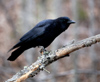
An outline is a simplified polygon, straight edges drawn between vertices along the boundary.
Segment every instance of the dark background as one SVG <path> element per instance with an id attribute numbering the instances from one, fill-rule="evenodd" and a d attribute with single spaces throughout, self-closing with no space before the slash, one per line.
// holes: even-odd
<path id="1" fill-rule="evenodd" d="M 71 25 L 70 28 L 58 37 L 54 41 L 48 48 L 48 50 L 54 50 L 59 48 L 65 45 L 69 42 L 74 39 L 77 40 L 81 40 L 100 33 L 100 0 L 0 0 L 0 82 L 4 82 L 6 80 L 10 78 L 16 73 L 22 69 L 26 66 L 29 65 L 37 60 L 38 56 L 40 55 L 39 52 L 40 49 L 36 48 L 25 51 L 16 61 L 12 62 L 7 61 L 7 59 L 10 55 L 11 54 L 6 52 L 13 46 L 13 45 L 17 43 L 21 36 L 23 35 L 32 28 L 40 21 L 46 19 L 53 19 L 62 16 L 67 16 L 73 20 L 76 21 L 76 24 Z M 79 50 L 76 52 L 69 54 L 72 56 L 61 59 L 50 65 L 45 69 L 48 69 L 51 73 L 49 74 L 44 71 L 41 72 L 36 76 L 32 79 L 25 81 L 26 82 L 75 82 L 100 82 L 100 43 L 98 43 L 93 46 Z"/>

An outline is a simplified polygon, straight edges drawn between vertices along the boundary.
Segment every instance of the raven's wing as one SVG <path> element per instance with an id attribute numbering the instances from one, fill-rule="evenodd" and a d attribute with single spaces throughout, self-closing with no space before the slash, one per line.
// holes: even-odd
<path id="1" fill-rule="evenodd" d="M 51 25 L 53 21 L 51 20 L 46 20 L 42 21 L 39 23 L 33 28 L 23 36 L 21 36 L 23 37 L 19 39 L 21 40 L 8 51 L 8 52 L 16 48 L 21 46 L 23 44 L 30 41 L 35 39 L 36 38 L 37 38 L 43 34 L 46 28 L 47 28 Z"/>
<path id="2" fill-rule="evenodd" d="M 47 28 L 51 25 L 52 21 L 53 20 L 45 20 L 43 21 L 42 21 L 39 23 L 32 29 L 28 32 L 21 38 L 20 37 L 20 41 L 27 41 L 28 39 L 28 41 L 32 39 L 32 40 L 43 34 L 46 28 Z"/>

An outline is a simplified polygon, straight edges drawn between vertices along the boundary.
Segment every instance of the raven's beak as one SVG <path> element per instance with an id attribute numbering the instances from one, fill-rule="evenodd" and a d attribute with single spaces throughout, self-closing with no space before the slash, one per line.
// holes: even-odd
<path id="1" fill-rule="evenodd" d="M 68 23 L 73 24 L 71 23 L 75 23 L 75 21 L 71 20 L 66 23 Z"/>

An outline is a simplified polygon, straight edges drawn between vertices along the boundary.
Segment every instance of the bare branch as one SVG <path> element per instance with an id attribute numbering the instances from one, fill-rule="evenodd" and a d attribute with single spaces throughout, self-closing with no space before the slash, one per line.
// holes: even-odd
<path id="1" fill-rule="evenodd" d="M 27 79 L 28 78 L 30 78 L 34 76 L 40 72 L 41 70 L 45 69 L 46 66 L 57 60 L 66 56 L 69 56 L 66 54 L 69 54 L 77 50 L 82 48 L 91 46 L 91 45 L 96 43 L 99 42 L 100 42 L 100 34 L 99 34 L 95 36 L 93 36 L 91 37 L 80 41 L 74 42 L 71 43 L 59 49 L 54 51 L 55 52 L 47 52 L 47 50 L 44 54 L 44 55 L 41 56 L 36 62 L 29 66 L 25 66 L 24 69 L 17 73 L 10 79 L 9 79 L 6 81 L 4 82 L 21 82 Z"/>

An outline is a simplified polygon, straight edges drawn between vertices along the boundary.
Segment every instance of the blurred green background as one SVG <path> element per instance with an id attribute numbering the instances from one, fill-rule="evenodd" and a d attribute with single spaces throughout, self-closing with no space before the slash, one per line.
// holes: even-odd
<path id="1" fill-rule="evenodd" d="M 55 42 L 53 42 L 47 49 L 47 50 L 54 50 L 59 48 L 65 45 L 69 42 L 74 39 L 77 40 L 81 40 L 100 33 L 100 0 L 0 0 L 0 82 L 4 82 L 6 80 L 10 78 L 16 73 L 21 70 L 24 66 L 29 65 L 37 60 L 38 56 L 40 55 L 39 50 L 41 49 L 36 48 L 30 49 L 24 52 L 16 61 L 12 62 L 7 61 L 7 59 L 10 55 L 12 53 L 7 53 L 8 50 L 15 44 L 19 41 L 20 37 L 30 30 L 32 28 L 39 22 L 42 20 L 47 19 L 54 19 L 61 16 L 67 16 L 73 20 L 77 23 L 69 26 L 71 27 L 53 41 Z M 70 57 L 63 58 L 48 66 L 46 69 L 50 71 L 52 73 L 48 74 L 47 72 L 43 71 L 33 78 L 26 81 L 24 82 L 100 82 L 100 43 L 98 43 L 93 46 L 79 50 L 76 52 L 70 54 Z"/>

